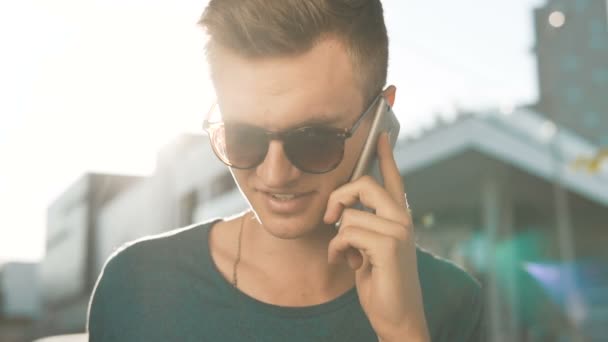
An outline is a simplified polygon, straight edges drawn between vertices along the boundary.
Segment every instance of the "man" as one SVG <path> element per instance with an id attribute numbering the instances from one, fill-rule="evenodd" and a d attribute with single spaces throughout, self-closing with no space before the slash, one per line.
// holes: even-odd
<path id="1" fill-rule="evenodd" d="M 462 270 L 417 248 L 401 177 L 386 135 L 380 137 L 377 148 L 384 186 L 367 176 L 348 182 L 368 132 L 373 109 L 382 95 L 392 107 L 397 88 L 386 86 L 388 39 L 379 0 L 211 0 L 200 21 L 209 36 L 207 54 L 218 103 L 219 121 L 210 119 L 205 126 L 216 154 L 228 166 L 251 210 L 234 218 L 208 222 L 133 243 L 118 252 L 107 262 L 91 300 L 88 327 L 91 341 L 480 341 L 481 337 L 482 303 L 479 285 Z M 374 211 L 368 212 L 352 208 L 358 201 Z M 333 225 L 340 219 L 339 232 Z"/>

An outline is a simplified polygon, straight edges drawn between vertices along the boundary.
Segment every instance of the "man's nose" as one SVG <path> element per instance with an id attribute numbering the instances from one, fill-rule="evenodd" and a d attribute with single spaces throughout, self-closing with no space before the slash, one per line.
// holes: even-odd
<path id="1" fill-rule="evenodd" d="M 266 187 L 283 188 L 292 182 L 301 175 L 301 171 L 296 168 L 289 160 L 285 154 L 282 141 L 276 140 L 271 140 L 269 144 L 268 151 L 263 162 L 256 168 L 257 176 L 261 178 Z"/>

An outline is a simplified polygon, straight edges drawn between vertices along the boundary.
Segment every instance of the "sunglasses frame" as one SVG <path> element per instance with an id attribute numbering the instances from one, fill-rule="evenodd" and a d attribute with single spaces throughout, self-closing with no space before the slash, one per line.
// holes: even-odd
<path id="1" fill-rule="evenodd" d="M 203 122 L 202 128 L 209 137 L 211 146 L 214 153 L 223 164 L 236 169 L 252 169 L 260 165 L 265 159 L 268 152 L 268 148 L 271 140 L 280 140 L 284 145 L 289 136 L 307 129 L 319 128 L 319 126 L 307 126 L 295 128 L 277 132 L 269 131 L 262 128 L 253 126 L 265 134 L 267 139 L 266 147 L 266 151 L 256 163 L 249 167 L 240 167 L 236 166 L 229 161 L 227 156 L 218 151 L 213 138 L 214 133 L 219 129 L 226 125 L 224 121 L 212 122 L 208 120 L 218 105 L 216 101 L 207 114 L 206 118 Z M 343 161 L 345 141 L 353 136 L 355 132 L 359 127 L 368 113 L 372 112 L 375 105 L 383 94 L 379 94 L 373 100 L 366 110 L 361 113 L 353 125 L 349 128 L 338 129 L 340 128 L 323 127 L 323 131 L 333 132 L 337 138 L 342 139 L 342 151 L 339 159 L 331 166 L 321 171 L 313 171 L 307 170 L 296 163 L 285 150 L 283 151 L 293 165 L 303 172 L 314 174 L 321 174 L 329 172 L 335 169 Z"/>

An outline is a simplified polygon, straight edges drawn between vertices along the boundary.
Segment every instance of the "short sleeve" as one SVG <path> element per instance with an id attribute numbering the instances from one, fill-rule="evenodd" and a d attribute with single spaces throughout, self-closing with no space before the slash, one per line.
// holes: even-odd
<path id="1" fill-rule="evenodd" d="M 471 342 L 484 341 L 486 340 L 485 335 L 485 302 L 483 299 L 483 294 L 481 291 L 475 292 L 472 309 L 473 314 L 471 317 L 471 330 L 465 340 Z"/>
<path id="2" fill-rule="evenodd" d="M 121 317 L 119 308 L 123 307 L 125 303 L 120 304 L 125 298 L 124 289 L 120 282 L 128 281 L 127 274 L 125 274 L 125 265 L 120 264 L 122 259 L 115 256 L 107 262 L 97 281 L 90 300 L 88 313 L 87 328 L 89 335 L 89 341 L 101 342 L 115 340 L 124 340 L 120 333 L 120 328 L 116 325 L 120 325 Z"/>
<path id="3" fill-rule="evenodd" d="M 485 322 L 484 307 L 483 292 L 477 288 L 471 291 L 469 295 L 465 296 L 461 306 L 454 314 L 453 320 L 451 320 L 447 329 L 447 336 L 440 341 L 480 342 L 485 341 Z"/>
<path id="4" fill-rule="evenodd" d="M 98 279 L 90 300 L 87 324 L 87 330 L 89 334 L 89 341 L 94 342 L 119 341 L 137 341 L 146 335 L 145 316 L 145 292 L 141 292 L 141 272 L 138 272 L 138 266 L 128 249 L 114 255 L 109 259 Z"/>

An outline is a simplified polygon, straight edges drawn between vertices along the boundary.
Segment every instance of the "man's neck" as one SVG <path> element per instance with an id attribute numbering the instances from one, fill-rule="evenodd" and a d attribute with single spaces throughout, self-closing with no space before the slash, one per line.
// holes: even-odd
<path id="1" fill-rule="evenodd" d="M 335 298 L 354 286 L 354 273 L 346 263 L 334 264 L 327 264 L 327 253 L 329 241 L 337 234 L 330 225 L 318 226 L 313 232 L 297 239 L 282 239 L 271 234 L 267 231 L 256 221 L 248 221 L 244 228 L 242 240 L 241 260 L 245 274 L 238 276 L 244 280 L 248 278 L 256 284 L 263 284 L 264 289 L 259 295 L 274 304 L 292 306 L 301 306 L 318 304 Z M 251 286 L 252 291 L 261 291 L 255 287 Z"/>

